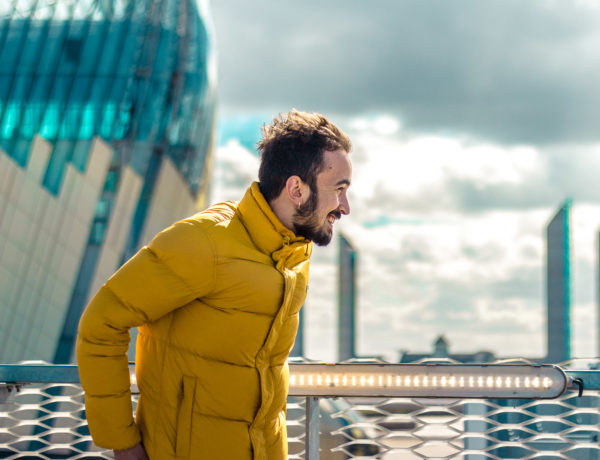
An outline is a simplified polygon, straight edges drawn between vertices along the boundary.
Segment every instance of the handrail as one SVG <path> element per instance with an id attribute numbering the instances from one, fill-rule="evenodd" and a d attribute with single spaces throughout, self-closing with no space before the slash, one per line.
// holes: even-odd
<path id="1" fill-rule="evenodd" d="M 19 385 L 39 383 L 54 383 L 79 384 L 80 380 L 77 365 L 73 364 L 52 364 L 40 362 L 23 362 L 14 364 L 0 364 L 0 384 L 6 384 Z M 572 381 L 578 380 L 582 383 L 584 390 L 600 390 L 600 370 L 584 370 L 566 369 L 558 367 L 568 376 L 573 389 Z M 291 374 L 311 366 L 321 369 L 325 363 L 315 362 L 289 364 Z M 381 368 L 382 363 L 360 363 L 361 368 Z M 314 391 L 306 391 L 304 395 L 301 389 L 296 389 L 293 394 L 297 396 L 307 396 L 314 395 Z M 397 368 L 408 368 L 411 364 L 395 364 L 390 366 Z M 130 370 L 134 376 L 135 363 L 130 363 Z M 447 364 L 444 366 L 465 366 L 458 364 Z M 343 367 L 339 363 L 337 367 Z M 513 364 L 505 364 L 509 366 Z"/>

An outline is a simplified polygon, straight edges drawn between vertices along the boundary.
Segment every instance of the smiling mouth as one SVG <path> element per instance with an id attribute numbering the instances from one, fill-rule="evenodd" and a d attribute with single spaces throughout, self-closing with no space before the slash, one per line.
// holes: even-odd
<path id="1" fill-rule="evenodd" d="M 333 225 L 333 223 L 337 220 L 341 218 L 341 213 L 338 211 L 333 211 L 329 213 L 327 217 L 328 222 Z"/>

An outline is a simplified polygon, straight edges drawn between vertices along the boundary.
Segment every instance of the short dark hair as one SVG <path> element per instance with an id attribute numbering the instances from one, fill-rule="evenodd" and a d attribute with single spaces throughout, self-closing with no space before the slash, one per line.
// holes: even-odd
<path id="1" fill-rule="evenodd" d="M 351 145 L 349 138 L 336 126 L 321 114 L 303 112 L 293 109 L 289 112 L 274 118 L 272 123 L 263 125 L 262 130 L 263 135 L 262 140 L 258 142 L 258 149 L 261 154 L 261 161 L 259 171 L 259 183 L 262 194 L 268 202 L 278 197 L 290 176 L 296 175 L 309 185 L 311 191 L 316 192 L 316 177 L 323 167 L 323 152 L 341 149 L 350 153 Z"/>

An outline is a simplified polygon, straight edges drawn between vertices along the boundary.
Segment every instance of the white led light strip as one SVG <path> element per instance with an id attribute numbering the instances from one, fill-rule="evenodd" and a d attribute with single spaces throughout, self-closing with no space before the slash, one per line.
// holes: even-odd
<path id="1" fill-rule="evenodd" d="M 522 378 L 518 376 L 497 377 L 467 376 L 461 376 L 457 378 L 453 376 L 445 376 L 429 378 L 428 376 L 404 376 L 385 374 L 344 374 L 340 375 L 332 374 L 315 374 L 302 372 L 290 375 L 290 385 L 297 387 L 338 387 L 342 388 L 363 387 L 373 387 L 392 388 L 396 387 L 413 388 L 491 388 L 514 389 L 526 388 L 545 391 L 552 386 L 552 380 L 548 377 Z"/>
<path id="2" fill-rule="evenodd" d="M 442 364 L 406 365 L 380 364 L 290 364 L 290 395 L 353 396 L 378 396 L 450 397 L 454 396 L 480 398 L 484 397 L 499 398 L 555 398 L 566 390 L 568 379 L 562 370 L 554 366 L 514 365 L 510 364 L 494 365 L 464 365 Z"/>

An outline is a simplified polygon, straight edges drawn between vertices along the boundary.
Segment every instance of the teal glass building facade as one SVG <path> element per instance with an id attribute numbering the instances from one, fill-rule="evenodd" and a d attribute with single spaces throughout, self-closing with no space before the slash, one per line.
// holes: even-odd
<path id="1" fill-rule="evenodd" d="M 130 256 L 141 243 L 139 239 L 154 192 L 159 169 L 165 157 L 173 164 L 192 195 L 197 196 L 207 185 L 206 163 L 213 143 L 216 77 L 213 32 L 207 4 L 204 0 L 31 0 L 0 2 L 0 147 L 17 164 L 26 169 L 30 160 L 31 145 L 37 135 L 49 142 L 52 150 L 43 175 L 43 187 L 54 196 L 60 194 L 68 164 L 84 172 L 93 140 L 100 137 L 113 151 L 102 192 L 97 202 L 87 244 L 65 322 L 62 338 L 64 349 L 57 348 L 56 361 L 69 361 L 77 323 L 90 287 L 93 270 L 104 242 L 107 226 L 113 212 L 117 190 L 125 168 L 133 169 L 143 183 L 131 221 L 122 258 Z"/>
<path id="2" fill-rule="evenodd" d="M 119 161 L 130 163 L 139 174 L 146 174 L 153 150 L 159 150 L 170 156 L 195 192 L 199 188 L 206 152 L 211 139 L 214 102 L 211 35 L 199 3 L 188 0 L 119 0 L 31 1 L 29 6 L 14 7 L 14 2 L 2 2 L 0 12 L 0 145 L 22 165 L 26 165 L 29 144 L 36 133 L 53 143 L 54 149 L 45 177 L 45 185 L 54 192 L 60 187 L 66 163 L 71 163 L 83 171 L 92 137 L 99 136 L 120 151 Z"/>

